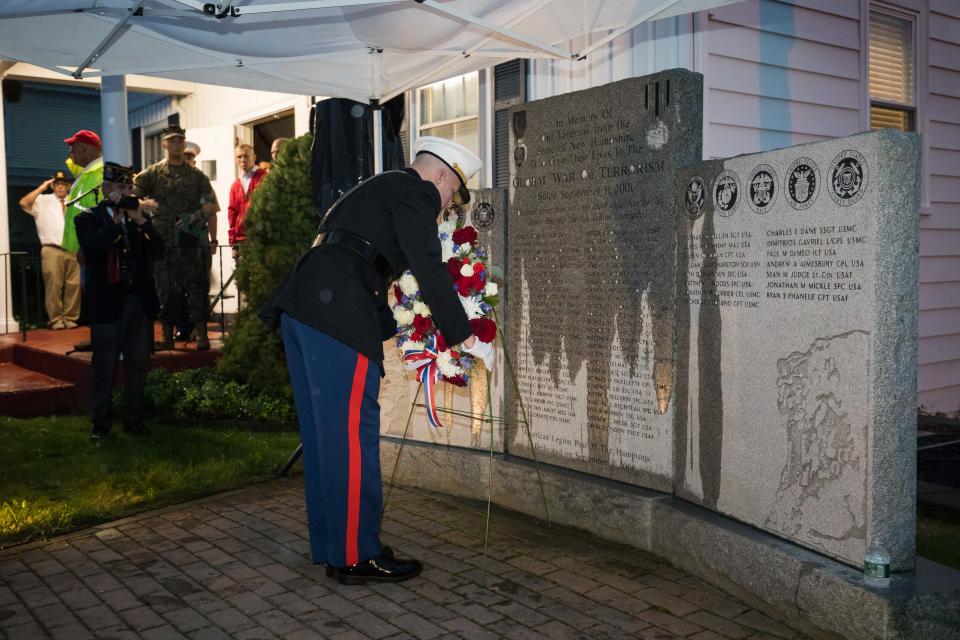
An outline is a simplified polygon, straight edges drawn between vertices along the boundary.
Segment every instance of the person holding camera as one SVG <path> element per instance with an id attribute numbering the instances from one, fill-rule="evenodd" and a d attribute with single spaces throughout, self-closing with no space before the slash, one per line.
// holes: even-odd
<path id="1" fill-rule="evenodd" d="M 163 255 L 164 241 L 149 219 L 156 205 L 150 200 L 141 201 L 133 196 L 133 169 L 108 161 L 104 166 L 102 190 L 104 199 L 94 208 L 83 211 L 75 220 L 77 234 L 87 270 L 80 317 L 91 326 L 93 421 L 90 440 L 99 441 L 110 432 L 112 424 L 112 400 L 115 370 L 122 354 L 124 364 L 126 404 L 123 419 L 124 430 L 144 434 L 143 414 L 144 394 L 153 337 L 153 322 L 160 310 L 153 274 L 153 260 Z"/>

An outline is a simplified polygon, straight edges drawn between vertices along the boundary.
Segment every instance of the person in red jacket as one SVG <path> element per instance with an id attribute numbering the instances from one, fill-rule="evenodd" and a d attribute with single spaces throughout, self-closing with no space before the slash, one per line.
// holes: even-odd
<path id="1" fill-rule="evenodd" d="M 240 174 L 231 187 L 229 196 L 228 215 L 229 230 L 228 235 L 229 242 L 233 247 L 233 256 L 235 260 L 238 255 L 238 249 L 236 245 L 242 244 L 246 238 L 244 222 L 250 202 L 250 197 L 267 173 L 256 165 L 256 156 L 252 146 L 244 143 L 239 145 L 236 149 L 236 159 Z"/>

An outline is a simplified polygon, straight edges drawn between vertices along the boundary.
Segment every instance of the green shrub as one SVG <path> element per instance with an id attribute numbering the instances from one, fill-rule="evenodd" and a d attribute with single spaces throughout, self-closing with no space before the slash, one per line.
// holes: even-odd
<path id="1" fill-rule="evenodd" d="M 286 143 L 268 175 L 251 196 L 251 203 L 245 222 L 247 236 L 237 270 L 237 282 L 245 297 L 245 306 L 238 314 L 235 326 L 225 340 L 224 349 L 216 367 L 219 373 L 237 382 L 272 391 L 280 398 L 292 398 L 286 366 L 279 337 L 270 331 L 256 315 L 287 272 L 314 240 L 319 220 L 314 211 L 310 175 L 310 152 L 313 135 L 307 134 Z M 262 407 L 255 411 L 269 411 Z"/>
<path id="2" fill-rule="evenodd" d="M 257 387 L 233 380 L 210 368 L 188 369 L 173 373 L 161 368 L 149 371 L 145 392 L 145 410 L 149 415 L 181 418 L 234 419 L 276 423 L 293 423 L 297 419 L 290 389 L 275 390 Z M 113 402 L 115 413 L 122 416 L 123 388 L 117 388 L 114 393 Z"/>

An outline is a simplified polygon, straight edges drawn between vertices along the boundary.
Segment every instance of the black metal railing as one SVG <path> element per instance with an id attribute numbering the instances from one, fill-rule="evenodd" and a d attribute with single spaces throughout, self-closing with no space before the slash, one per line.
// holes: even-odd
<path id="1" fill-rule="evenodd" d="M 0 313 L 3 320 L 2 333 L 11 333 L 10 319 L 18 324 L 22 342 L 27 342 L 29 330 L 47 326 L 48 320 L 44 302 L 44 289 L 41 259 L 39 254 L 40 246 L 36 245 L 23 250 L 4 252 L 0 253 L 0 282 L 6 281 L 10 286 L 5 299 L 0 299 Z M 224 253 L 240 247 L 236 245 L 219 245 L 216 254 L 211 256 L 218 263 L 217 280 L 211 280 L 210 302 L 208 309 L 208 319 L 213 318 L 219 306 L 219 322 L 221 334 L 225 336 L 231 324 L 227 321 L 226 301 L 236 297 L 236 313 L 243 307 L 244 299 L 235 283 L 234 273 L 224 279 Z M 208 246 L 197 246 L 167 245 L 168 258 L 174 252 L 187 250 L 210 251 Z"/>

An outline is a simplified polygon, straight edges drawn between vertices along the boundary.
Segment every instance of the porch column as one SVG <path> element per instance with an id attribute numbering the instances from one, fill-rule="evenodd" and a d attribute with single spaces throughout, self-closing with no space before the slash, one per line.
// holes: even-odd
<path id="1" fill-rule="evenodd" d="M 10 250 L 9 220 L 6 155 L 3 99 L 0 96 L 0 333 L 10 333 L 19 331 L 19 326 L 14 318 L 12 303 L 12 269 L 13 263 L 12 256 L 7 255 Z M 0 83 L 5 75 L 7 66 L 12 63 L 0 62 Z"/>
<path id="2" fill-rule="evenodd" d="M 130 133 L 128 122 L 127 99 L 125 76 L 106 76 L 101 79 L 101 133 L 103 145 L 103 160 L 126 165 L 132 164 Z"/>

